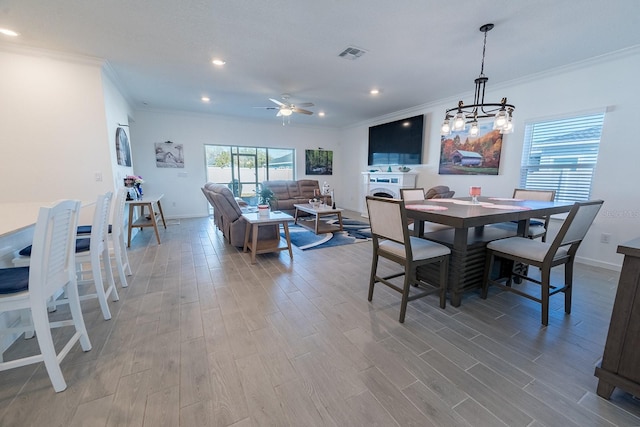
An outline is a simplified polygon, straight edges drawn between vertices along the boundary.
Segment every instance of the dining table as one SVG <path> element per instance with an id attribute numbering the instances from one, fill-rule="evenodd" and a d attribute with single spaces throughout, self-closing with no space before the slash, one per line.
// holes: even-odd
<path id="1" fill-rule="evenodd" d="M 516 236 L 524 236 L 531 219 L 566 213 L 573 207 L 574 202 L 552 201 L 539 201 L 500 197 L 479 197 L 476 204 L 468 196 L 463 198 L 429 199 L 422 201 L 411 201 L 406 203 L 407 217 L 414 220 L 414 235 L 446 245 L 451 249 L 448 290 L 451 304 L 456 307 L 460 306 L 463 293 L 480 288 L 483 282 L 486 259 L 486 245 L 491 241 Z M 427 281 L 437 280 L 437 272 L 430 265 L 418 269 L 418 277 Z M 425 221 L 440 224 L 450 227 L 431 232 L 425 232 Z M 492 276 L 505 274 L 512 265 L 496 263 Z"/>

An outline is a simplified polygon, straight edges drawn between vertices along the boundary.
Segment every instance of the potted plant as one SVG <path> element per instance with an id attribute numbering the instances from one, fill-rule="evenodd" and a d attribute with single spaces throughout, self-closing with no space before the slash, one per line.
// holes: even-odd
<path id="1" fill-rule="evenodd" d="M 276 198 L 272 190 L 262 185 L 258 194 L 258 208 L 260 212 L 264 212 L 268 211 L 269 207 L 271 206 L 272 202 L 276 200 Z"/>

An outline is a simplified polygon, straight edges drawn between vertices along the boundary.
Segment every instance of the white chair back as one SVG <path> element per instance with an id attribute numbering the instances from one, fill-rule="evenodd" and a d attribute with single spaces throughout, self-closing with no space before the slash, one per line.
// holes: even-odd
<path id="1" fill-rule="evenodd" d="M 40 301 L 45 305 L 48 298 L 52 296 L 65 285 L 75 280 L 75 247 L 76 229 L 78 221 L 78 213 L 80 209 L 80 202 L 73 200 L 59 201 L 54 207 L 41 207 L 34 231 L 33 245 L 30 259 L 29 280 L 29 291 L 32 299 Z"/>
<path id="2" fill-rule="evenodd" d="M 90 245 L 90 251 L 95 251 L 99 253 L 105 250 L 107 244 L 110 209 L 113 194 L 112 192 L 108 192 L 98 197 L 96 205 L 96 210 L 93 217 Z"/>

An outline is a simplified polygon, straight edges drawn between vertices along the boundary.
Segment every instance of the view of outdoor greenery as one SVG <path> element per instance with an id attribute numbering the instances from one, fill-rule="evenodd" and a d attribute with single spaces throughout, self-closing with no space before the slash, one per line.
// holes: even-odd
<path id="1" fill-rule="evenodd" d="M 205 145 L 205 153 L 207 173 L 207 181 L 223 184 L 227 184 L 236 197 L 240 197 L 252 205 L 258 204 L 256 194 L 262 182 L 268 180 L 295 180 L 295 150 L 278 148 Z"/>

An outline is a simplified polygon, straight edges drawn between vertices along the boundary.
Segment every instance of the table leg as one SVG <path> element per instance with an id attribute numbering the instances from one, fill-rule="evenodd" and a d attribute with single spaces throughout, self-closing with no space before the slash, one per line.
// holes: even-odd
<path id="1" fill-rule="evenodd" d="M 161 205 L 161 203 L 159 199 L 157 202 L 158 209 L 163 223 L 164 228 L 166 229 L 166 223 L 165 219 Z"/>
<path id="2" fill-rule="evenodd" d="M 296 207 L 294 215 L 294 224 L 297 224 L 298 218 L 298 212 L 299 212 L 297 207 Z"/>
<path id="3" fill-rule="evenodd" d="M 287 246 L 290 256 L 291 259 L 293 259 L 292 247 L 290 237 L 289 231 L 288 224 L 287 222 L 282 222 L 285 234 L 285 238 L 286 240 Z"/>
<path id="4" fill-rule="evenodd" d="M 161 243 L 160 239 L 159 232 L 157 225 L 156 216 L 155 212 L 153 208 L 153 204 L 149 202 L 149 209 L 152 223 L 156 236 L 158 245 L 159 244 Z"/>
<path id="5" fill-rule="evenodd" d="M 318 235 L 319 233 L 319 215 L 317 212 L 315 215 L 315 234 Z"/>
<path id="6" fill-rule="evenodd" d="M 460 285 L 463 278 L 462 274 L 465 270 L 465 262 L 467 255 L 467 250 L 468 228 L 455 228 L 454 235 L 453 249 L 450 259 L 450 263 L 449 288 L 451 293 L 450 298 L 452 306 L 457 307 L 461 305 L 462 290 L 460 289 Z"/>
<path id="7" fill-rule="evenodd" d="M 340 211 L 337 213 L 339 224 L 339 231 L 343 231 L 344 230 L 343 225 L 341 212 Z"/>
<path id="8" fill-rule="evenodd" d="M 251 258 L 251 264 L 255 264 L 256 260 L 255 262 L 257 248 L 258 242 L 257 244 L 258 238 L 258 224 L 253 224 L 252 227 L 252 237 Z"/>
<path id="9" fill-rule="evenodd" d="M 245 232 L 245 236 L 244 243 L 243 252 L 247 253 L 248 247 L 249 238 L 251 231 L 251 224 L 252 223 L 246 222 Z"/>
<path id="10" fill-rule="evenodd" d="M 131 241 L 132 230 L 133 216 L 133 209 L 134 209 L 133 205 L 129 205 L 128 227 L 128 240 L 127 247 L 130 247 Z"/>

